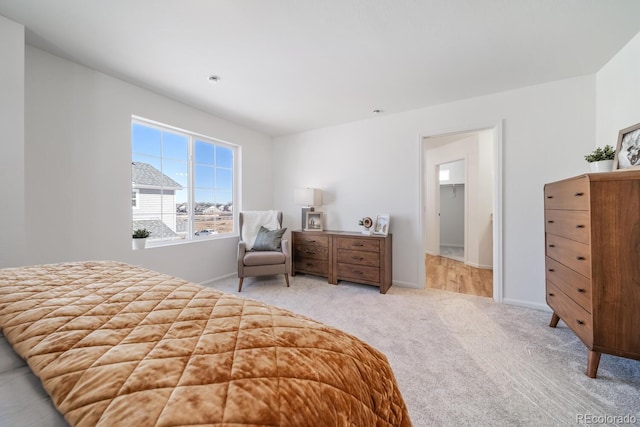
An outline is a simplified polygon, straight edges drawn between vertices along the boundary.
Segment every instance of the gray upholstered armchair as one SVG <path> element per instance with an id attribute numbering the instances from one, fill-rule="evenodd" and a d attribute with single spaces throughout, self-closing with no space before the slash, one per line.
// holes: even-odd
<path id="1" fill-rule="evenodd" d="M 284 274 L 287 287 L 289 287 L 289 274 L 291 263 L 291 259 L 288 240 L 280 239 L 286 229 L 282 229 L 282 212 L 269 211 L 265 212 L 239 212 L 240 240 L 238 244 L 237 267 L 239 282 L 238 292 L 241 292 L 244 277 Z M 269 213 L 273 213 L 274 217 L 270 219 L 269 224 L 264 224 Z M 262 226 L 272 231 L 258 234 Z"/>

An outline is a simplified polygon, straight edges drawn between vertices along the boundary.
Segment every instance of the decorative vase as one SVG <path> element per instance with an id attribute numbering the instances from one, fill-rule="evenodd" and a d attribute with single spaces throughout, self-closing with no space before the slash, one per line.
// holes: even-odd
<path id="1" fill-rule="evenodd" d="M 592 162 L 590 164 L 591 172 L 595 173 L 600 172 L 610 172 L 613 170 L 613 166 L 614 160 L 604 160 L 600 161 Z"/>
<path id="2" fill-rule="evenodd" d="M 133 249 L 135 250 L 144 249 L 146 244 L 146 238 L 134 238 L 132 239 Z"/>

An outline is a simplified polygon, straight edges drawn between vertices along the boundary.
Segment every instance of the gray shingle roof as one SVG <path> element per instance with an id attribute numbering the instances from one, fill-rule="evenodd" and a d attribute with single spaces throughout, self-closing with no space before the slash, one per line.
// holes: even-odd
<path id="1" fill-rule="evenodd" d="M 159 220 L 133 220 L 133 230 L 140 228 L 140 229 L 145 228 L 151 233 L 148 239 L 152 239 L 169 238 L 176 237 L 179 235 L 176 233 L 163 222 Z"/>
<path id="2" fill-rule="evenodd" d="M 183 188 L 180 184 L 161 172 L 150 164 L 142 162 L 132 162 L 132 181 L 134 186 L 139 186 L 154 187 L 168 189 L 176 189 L 178 190 Z"/>

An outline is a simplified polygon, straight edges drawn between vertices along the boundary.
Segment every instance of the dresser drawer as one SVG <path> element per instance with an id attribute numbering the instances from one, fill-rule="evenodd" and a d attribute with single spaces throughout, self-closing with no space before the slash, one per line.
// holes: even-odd
<path id="1" fill-rule="evenodd" d="M 578 242 L 550 234 L 546 234 L 546 255 L 590 279 L 591 276 L 591 264 L 590 245 Z"/>
<path id="2" fill-rule="evenodd" d="M 327 260 L 322 260 L 310 258 L 305 257 L 301 258 L 296 257 L 294 263 L 294 268 L 296 272 L 300 272 L 320 275 L 323 276 L 328 276 L 328 264 Z"/>
<path id="3" fill-rule="evenodd" d="M 337 241 L 337 249 L 352 249 L 364 251 L 379 252 L 380 250 L 380 244 L 378 239 L 364 238 L 348 238 L 340 237 L 336 239 Z"/>
<path id="4" fill-rule="evenodd" d="M 592 313 L 592 285 L 591 280 L 550 258 L 546 256 L 546 281 L 552 283 L 564 293 L 586 310 L 587 312 Z"/>
<path id="5" fill-rule="evenodd" d="M 551 282 L 547 282 L 547 303 L 571 330 L 574 331 L 587 347 L 592 348 L 593 344 L 593 326 L 591 314 L 585 310 L 572 300 Z"/>
<path id="6" fill-rule="evenodd" d="M 355 264 L 367 266 L 371 266 L 378 267 L 380 264 L 380 260 L 378 252 L 369 252 L 358 250 L 342 249 L 338 249 L 338 257 L 337 262 L 342 263 Z"/>
<path id="7" fill-rule="evenodd" d="M 327 236 L 319 235 L 306 232 L 299 232 L 295 233 L 295 237 L 296 245 L 317 246 L 321 247 L 328 248 L 329 244 L 329 237 Z"/>
<path id="8" fill-rule="evenodd" d="M 310 245 L 296 245 L 294 248 L 295 258 L 311 258 L 323 260 L 328 260 L 328 248 L 326 247 Z"/>
<path id="9" fill-rule="evenodd" d="M 589 181 L 586 176 L 581 178 L 566 180 L 545 185 L 544 189 L 545 201 L 545 209 L 564 209 L 585 210 L 589 210 Z"/>
<path id="10" fill-rule="evenodd" d="M 588 244 L 590 243 L 590 212 L 578 210 L 548 210 L 545 210 L 545 231 L 549 233 L 557 235 Z"/>
<path id="11" fill-rule="evenodd" d="M 379 268 L 375 267 L 341 263 L 337 263 L 337 273 L 338 279 L 348 280 L 351 279 L 358 282 L 363 281 L 376 283 L 380 283 L 380 275 Z"/>

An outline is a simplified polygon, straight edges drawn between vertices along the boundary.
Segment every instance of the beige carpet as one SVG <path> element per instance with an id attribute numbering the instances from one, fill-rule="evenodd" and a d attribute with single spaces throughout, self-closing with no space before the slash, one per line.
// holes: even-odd
<path id="1" fill-rule="evenodd" d="M 291 287 L 287 289 L 283 276 L 245 279 L 241 296 L 269 303 L 310 317 L 358 336 L 386 354 L 393 368 L 415 426 L 556 426 L 587 425 L 626 425 L 621 417 L 634 417 L 640 426 L 640 362 L 607 355 L 602 356 L 597 379 L 590 379 L 584 373 L 586 362 L 586 348 L 561 321 L 557 329 L 548 328 L 550 313 L 494 303 L 490 298 L 476 297 L 436 290 L 415 290 L 393 286 L 386 295 L 379 294 L 377 288 L 344 282 L 337 286 L 327 284 L 326 279 L 308 275 L 299 275 L 291 279 Z M 229 278 L 212 283 L 212 287 L 237 294 L 237 278 Z"/>

